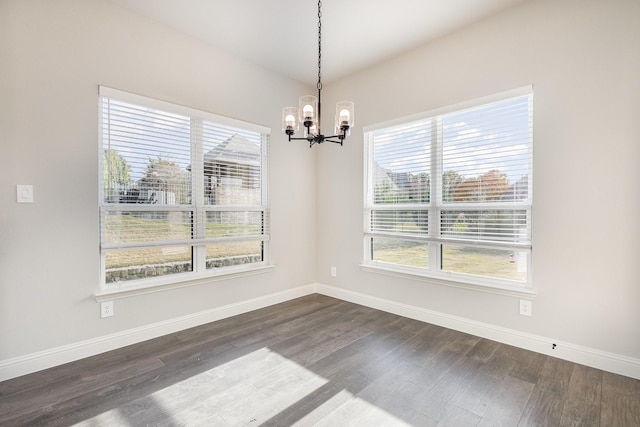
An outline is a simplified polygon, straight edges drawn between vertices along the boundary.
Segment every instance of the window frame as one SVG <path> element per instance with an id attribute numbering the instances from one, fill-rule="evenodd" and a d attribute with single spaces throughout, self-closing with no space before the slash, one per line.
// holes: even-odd
<path id="1" fill-rule="evenodd" d="M 273 268 L 270 263 L 270 215 L 268 195 L 268 175 L 270 128 L 159 100 L 99 85 L 98 107 L 99 119 L 98 151 L 99 157 L 98 197 L 100 222 L 100 263 L 99 290 L 96 294 L 97 298 L 119 294 L 126 295 L 184 286 L 188 281 L 195 284 L 214 279 L 228 278 L 269 271 Z M 189 148 L 191 180 L 191 201 L 186 204 L 160 204 L 109 202 L 105 201 L 104 180 L 104 134 L 103 101 L 109 99 L 159 111 L 188 117 L 190 125 Z M 258 134 L 260 139 L 260 205 L 213 205 L 205 203 L 205 185 L 204 157 L 206 148 L 202 129 L 205 122 Z M 192 230 L 190 238 L 181 240 L 163 241 L 106 243 L 105 219 L 107 211 L 190 212 L 192 219 Z M 146 278 L 107 283 L 106 253 L 132 248 L 173 247 L 186 246 L 191 248 L 191 260 L 192 270 Z M 205 228 L 207 212 L 262 212 L 261 233 L 254 235 L 227 237 L 207 237 Z M 261 262 L 250 262 L 237 265 L 213 268 L 207 268 L 206 251 L 206 244 L 232 242 L 237 241 L 261 241 L 262 257 Z"/>
<path id="2" fill-rule="evenodd" d="M 529 122 L 528 161 L 528 196 L 526 200 L 511 203 L 499 202 L 476 202 L 448 204 L 443 201 L 442 178 L 444 170 L 442 158 L 443 146 L 442 116 L 511 99 L 525 96 L 529 97 L 529 115 L 533 116 L 533 87 L 530 85 L 519 88 L 373 125 L 364 128 L 364 156 L 363 263 L 361 267 L 366 271 L 389 274 L 406 278 L 421 280 L 426 278 L 435 283 L 500 293 L 531 296 L 535 294 L 532 275 L 532 253 L 533 249 L 532 234 L 533 180 L 533 117 Z M 421 121 L 431 129 L 429 182 L 430 188 L 429 201 L 425 203 L 395 204 L 374 204 L 375 169 L 374 156 L 374 132 L 414 124 Z M 527 233 L 528 243 L 459 240 L 451 237 L 443 237 L 440 232 L 442 213 L 447 210 L 462 210 L 479 211 L 492 209 L 507 210 L 522 210 L 526 211 Z M 525 253 L 527 270 L 525 280 L 506 279 L 452 271 L 442 269 L 443 246 L 447 244 L 452 244 L 492 249 L 515 250 Z M 375 260 L 373 255 L 373 239 L 386 238 L 428 243 L 428 267 L 417 267 Z M 372 231 L 372 211 L 405 210 L 424 210 L 428 212 L 428 232 L 424 235 L 405 234 L 396 232 Z"/>

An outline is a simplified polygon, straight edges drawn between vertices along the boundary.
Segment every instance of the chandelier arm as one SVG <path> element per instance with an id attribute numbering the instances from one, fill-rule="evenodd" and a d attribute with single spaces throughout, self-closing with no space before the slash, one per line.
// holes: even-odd
<path id="1" fill-rule="evenodd" d="M 315 139 L 316 138 L 310 137 L 293 137 L 289 136 L 289 141 L 300 140 L 310 141 Z"/>
<path id="2" fill-rule="evenodd" d="M 341 140 L 328 140 L 328 142 L 330 142 L 338 144 L 341 146 L 343 146 L 343 141 Z"/>

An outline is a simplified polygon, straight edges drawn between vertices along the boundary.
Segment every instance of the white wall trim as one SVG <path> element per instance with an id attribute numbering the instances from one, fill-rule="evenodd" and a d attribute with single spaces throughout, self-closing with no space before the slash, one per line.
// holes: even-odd
<path id="1" fill-rule="evenodd" d="M 100 302 L 123 298 L 134 297 L 141 295 L 199 285 L 214 282 L 270 272 L 275 268 L 275 265 L 263 265 L 259 266 L 252 266 L 247 269 L 245 265 L 240 268 L 226 267 L 223 273 L 212 274 L 211 272 L 200 275 L 195 274 L 188 274 L 187 277 L 179 277 L 177 282 L 173 275 L 158 278 L 152 283 L 144 283 L 147 279 L 141 279 L 142 283 L 131 285 L 130 283 L 120 286 L 109 286 L 95 293 L 95 298 L 96 302 Z"/>
<path id="2" fill-rule="evenodd" d="M 633 378 L 640 379 L 640 359 L 633 358 L 536 335 L 477 321 L 434 311 L 423 308 L 363 294 L 339 288 L 318 283 L 315 288 L 318 293 L 402 316 L 452 329 L 499 342 L 566 360 L 599 369 Z M 557 344 L 555 349 L 551 349 L 553 344 Z"/>
<path id="3" fill-rule="evenodd" d="M 539 336 L 422 308 L 318 283 L 313 283 L 308 285 L 235 303 L 156 323 L 26 355 L 0 361 L 0 381 L 6 380 L 102 353 L 179 331 L 315 293 L 321 294 L 406 317 L 456 330 L 577 363 L 634 378 L 640 379 L 640 360 L 545 337 Z M 551 348 L 555 342 L 556 348 Z"/>
<path id="4" fill-rule="evenodd" d="M 529 288 L 502 285 L 498 285 L 488 282 L 471 283 L 467 280 L 461 280 L 454 277 L 447 277 L 446 273 L 439 277 L 421 272 L 418 268 L 414 269 L 405 266 L 399 267 L 395 267 L 390 265 L 374 264 L 361 264 L 360 267 L 363 271 L 368 272 L 424 282 L 437 285 L 453 287 L 480 292 L 490 293 L 528 299 L 535 300 L 537 293 L 535 289 Z"/>
<path id="5" fill-rule="evenodd" d="M 311 284 L 292 289 L 247 300 L 139 327 L 79 342 L 0 361 L 0 381 L 6 380 L 84 358 L 186 329 L 269 306 L 296 298 L 315 293 L 317 285 Z"/>

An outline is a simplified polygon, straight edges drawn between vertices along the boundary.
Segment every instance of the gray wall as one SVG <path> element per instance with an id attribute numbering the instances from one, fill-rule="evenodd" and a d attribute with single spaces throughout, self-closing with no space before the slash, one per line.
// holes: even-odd
<path id="1" fill-rule="evenodd" d="M 303 145 L 290 145 L 280 130 L 281 107 L 296 102 L 299 95 L 313 89 L 283 78 L 129 12 L 104 0 L 1 1 L 0 6 L 0 231 L 0 361 L 71 344 L 310 284 L 315 281 L 315 153 Z M 116 300 L 114 318 L 99 319 L 99 306 L 92 296 L 98 289 L 99 269 L 98 162 L 98 84 L 272 127 L 271 158 L 272 259 L 276 266 L 274 272 Z M 34 204 L 16 204 L 16 184 L 33 184 L 35 196 Z"/>
<path id="2" fill-rule="evenodd" d="M 356 105 L 356 127 L 343 150 L 318 150 L 318 282 L 438 312 L 634 358 L 640 358 L 640 280 L 638 271 L 640 224 L 640 2 L 633 0 L 597 1 L 548 1 L 531 1 L 361 73 L 327 86 L 326 105 L 337 99 L 352 99 Z M 518 298 L 381 275 L 362 271 L 363 164 L 362 127 L 522 86 L 534 84 L 533 278 L 537 293 L 531 318 L 518 315 Z M 337 266 L 337 278 L 330 277 L 330 266 Z"/>
<path id="3" fill-rule="evenodd" d="M 634 358 L 640 358 L 640 287 L 636 265 L 639 253 L 640 171 L 640 101 L 640 3 L 635 0 L 595 1 L 534 0 L 354 76 L 324 86 L 323 98 L 327 106 L 341 98 L 356 101 L 356 127 L 344 147 L 322 145 L 311 150 L 304 144 L 289 144 L 280 131 L 280 107 L 294 103 L 299 95 L 314 91 L 133 14 L 103 0 L 4 0 L 0 2 L 0 320 L 0 362 L 8 360 L 283 291 L 316 282 L 480 322 L 547 337 Z M 99 250 L 98 233 L 98 85 L 104 85 L 272 127 L 270 179 L 273 272 L 117 300 L 114 318 L 101 319 L 93 295 L 98 289 Z M 533 276 L 538 293 L 531 318 L 519 316 L 517 298 L 362 272 L 362 127 L 396 118 L 530 84 L 535 86 L 535 115 L 533 243 Z M 35 204 L 16 204 L 15 184 L 34 184 Z M 337 266 L 338 277 L 329 276 L 331 265 Z M 68 264 L 79 266 L 69 275 Z"/>

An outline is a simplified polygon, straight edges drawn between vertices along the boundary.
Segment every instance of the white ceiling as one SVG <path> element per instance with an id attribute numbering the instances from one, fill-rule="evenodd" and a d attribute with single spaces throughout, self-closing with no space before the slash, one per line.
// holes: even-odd
<path id="1" fill-rule="evenodd" d="M 310 0 L 110 0 L 115 3 L 216 46 L 232 52 L 236 55 L 293 79 L 314 84 L 317 80 L 317 1 Z M 394 56 L 527 0 L 324 0 L 322 7 L 322 83 L 334 80 Z"/>

